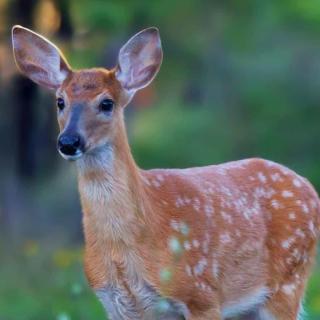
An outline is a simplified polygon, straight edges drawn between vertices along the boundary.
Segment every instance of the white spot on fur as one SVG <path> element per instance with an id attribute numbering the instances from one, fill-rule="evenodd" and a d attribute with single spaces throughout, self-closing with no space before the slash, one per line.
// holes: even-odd
<path id="1" fill-rule="evenodd" d="M 212 187 L 208 187 L 206 190 L 206 193 L 209 195 L 213 195 L 214 193 L 214 189 Z"/>
<path id="2" fill-rule="evenodd" d="M 277 172 L 273 174 L 271 174 L 271 179 L 274 183 L 275 182 L 282 180 L 280 174 Z"/>
<path id="3" fill-rule="evenodd" d="M 289 198 L 293 197 L 293 193 L 292 192 L 287 190 L 283 190 L 282 193 L 282 197 L 285 198 Z"/>
<path id="4" fill-rule="evenodd" d="M 179 197 L 178 197 L 175 202 L 175 206 L 178 208 L 181 208 L 179 207 L 183 206 L 183 200 Z"/>
<path id="5" fill-rule="evenodd" d="M 289 219 L 291 220 L 295 220 L 296 218 L 296 214 L 294 212 L 290 212 L 289 215 Z"/>
<path id="6" fill-rule="evenodd" d="M 191 269 L 190 265 L 186 265 L 185 268 L 185 270 L 188 276 L 192 276 L 192 267 Z"/>
<path id="7" fill-rule="evenodd" d="M 194 198 L 193 208 L 197 211 L 201 210 L 200 209 L 200 200 L 198 198 Z"/>
<path id="8" fill-rule="evenodd" d="M 154 187 L 158 188 L 162 185 L 161 184 L 158 180 L 154 179 L 152 181 L 153 186 L 156 186 Z"/>
<path id="9" fill-rule="evenodd" d="M 258 172 L 257 176 L 258 176 L 259 181 L 262 183 L 266 183 L 267 179 L 265 175 L 261 172 Z"/>
<path id="10" fill-rule="evenodd" d="M 305 251 L 303 254 L 303 263 L 305 264 L 309 262 L 310 258 L 308 255 L 309 254 Z"/>
<path id="11" fill-rule="evenodd" d="M 170 251 L 174 253 L 174 254 L 178 254 L 181 253 L 182 250 L 181 245 L 178 239 L 174 237 L 173 237 L 169 239 L 169 243 L 168 243 Z"/>
<path id="12" fill-rule="evenodd" d="M 187 251 L 191 250 L 191 245 L 189 241 L 184 241 L 184 244 L 183 245 L 185 250 Z"/>
<path id="13" fill-rule="evenodd" d="M 188 225 L 184 222 L 179 222 L 175 220 L 171 220 L 170 225 L 172 229 L 183 234 L 184 235 L 188 235 L 189 231 L 189 229 Z"/>
<path id="14" fill-rule="evenodd" d="M 220 241 L 222 244 L 226 244 L 231 242 L 231 238 L 229 234 L 229 233 L 226 232 L 226 233 L 221 234 L 220 237 Z"/>
<path id="15" fill-rule="evenodd" d="M 187 205 L 191 203 L 191 199 L 185 196 L 183 200 L 185 205 Z"/>
<path id="16" fill-rule="evenodd" d="M 187 224 L 183 222 L 181 222 L 180 225 L 180 231 L 184 236 L 185 234 L 185 236 L 189 234 L 189 228 Z"/>
<path id="17" fill-rule="evenodd" d="M 316 230 L 313 222 L 311 221 L 309 221 L 309 224 L 308 224 L 310 232 L 311 232 L 313 236 L 316 236 Z"/>
<path id="18" fill-rule="evenodd" d="M 208 254 L 209 251 L 210 237 L 208 233 L 205 234 L 205 239 L 202 244 L 203 253 L 206 254 Z"/>
<path id="19" fill-rule="evenodd" d="M 296 177 L 293 181 L 294 186 L 298 188 L 299 188 L 303 185 L 302 184 L 300 181 L 300 179 L 299 181 Z"/>
<path id="20" fill-rule="evenodd" d="M 162 175 L 158 174 L 157 173 L 156 177 L 159 182 L 163 182 L 164 181 L 164 177 Z"/>
<path id="21" fill-rule="evenodd" d="M 192 244 L 195 248 L 199 248 L 200 244 L 198 240 L 194 239 L 192 242 Z"/>
<path id="22" fill-rule="evenodd" d="M 171 220 L 170 225 L 173 230 L 178 231 L 179 231 L 179 222 L 178 222 L 175 220 Z"/>
<path id="23" fill-rule="evenodd" d="M 286 240 L 282 242 L 282 247 L 285 249 L 287 249 L 294 243 L 295 239 L 294 237 L 291 237 Z"/>
<path id="24" fill-rule="evenodd" d="M 280 169 L 283 174 L 287 176 L 291 174 L 291 173 L 287 168 L 283 167 L 280 168 Z"/>
<path id="25" fill-rule="evenodd" d="M 204 209 L 206 216 L 210 218 L 214 212 L 214 211 L 213 207 L 209 205 L 205 205 L 204 208 Z"/>
<path id="26" fill-rule="evenodd" d="M 143 176 L 142 175 L 142 179 L 145 184 L 149 186 L 151 186 L 151 184 L 148 179 L 147 177 Z"/>
<path id="27" fill-rule="evenodd" d="M 232 191 L 227 187 L 225 186 L 221 186 L 220 188 L 222 193 L 229 197 L 232 197 L 233 195 Z"/>
<path id="28" fill-rule="evenodd" d="M 204 257 L 202 257 L 194 267 L 193 270 L 194 275 L 197 276 L 203 274 L 204 271 L 208 263 L 206 258 Z"/>
<path id="29" fill-rule="evenodd" d="M 210 293 L 213 292 L 211 287 L 205 283 L 203 282 L 201 282 L 200 285 L 200 289 L 201 289 L 206 292 Z"/>
<path id="30" fill-rule="evenodd" d="M 310 211 L 308 207 L 304 202 L 302 205 L 302 209 L 305 214 L 306 212 L 306 214 L 310 212 Z"/>
<path id="31" fill-rule="evenodd" d="M 315 200 L 311 199 L 310 202 L 311 207 L 312 209 L 316 209 L 317 207 L 317 202 Z"/>
<path id="32" fill-rule="evenodd" d="M 283 285 L 281 289 L 283 293 L 284 292 L 287 295 L 293 295 L 295 291 L 296 287 L 295 284 L 285 284 L 287 285 Z"/>
<path id="33" fill-rule="evenodd" d="M 276 194 L 275 190 L 271 188 L 269 188 L 259 187 L 255 189 L 253 194 L 255 199 L 258 200 L 261 198 L 265 198 L 269 199 L 274 195 Z"/>
<path id="34" fill-rule="evenodd" d="M 277 210 L 281 208 L 280 204 L 279 203 L 276 199 L 272 199 L 274 200 L 271 200 L 271 205 L 273 208 Z"/>
<path id="35" fill-rule="evenodd" d="M 266 166 L 271 168 L 272 167 L 279 167 L 279 164 L 274 162 L 275 161 L 268 160 L 264 160 L 264 162 L 268 165 Z"/>
<path id="36" fill-rule="evenodd" d="M 233 220 L 231 215 L 223 211 L 221 213 L 222 218 L 230 224 L 232 224 Z"/>
<path id="37" fill-rule="evenodd" d="M 218 263 L 216 259 L 214 259 L 212 265 L 212 273 L 214 278 L 218 278 L 219 272 L 219 267 Z"/>
<path id="38" fill-rule="evenodd" d="M 299 260 L 301 256 L 300 251 L 296 248 L 295 248 L 292 253 L 292 256 L 298 261 Z"/>
<path id="39" fill-rule="evenodd" d="M 296 229 L 295 233 L 298 237 L 303 238 L 305 238 L 305 236 L 304 232 L 300 229 L 298 229 L 300 228 Z"/>

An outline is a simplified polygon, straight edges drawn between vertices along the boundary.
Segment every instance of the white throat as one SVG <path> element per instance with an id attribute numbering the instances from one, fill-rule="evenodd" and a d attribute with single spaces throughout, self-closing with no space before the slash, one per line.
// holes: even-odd
<path id="1" fill-rule="evenodd" d="M 109 173 L 110 174 L 112 173 L 114 166 L 114 154 L 113 147 L 109 144 L 105 144 L 104 146 L 96 148 L 94 150 L 84 154 L 77 162 L 78 169 L 80 174 L 83 174 L 88 171 L 101 170 Z"/>
<path id="2" fill-rule="evenodd" d="M 128 181 L 127 169 L 121 159 L 116 158 L 114 150 L 111 146 L 106 146 L 93 153 L 86 155 L 78 161 L 79 188 L 84 215 L 84 223 L 89 222 L 88 224 L 94 229 L 94 234 L 99 235 L 99 238 L 111 239 L 115 241 L 121 240 L 127 243 L 132 242 L 131 236 L 133 235 L 132 227 L 137 223 L 135 213 L 137 211 L 135 203 L 133 200 Z"/>

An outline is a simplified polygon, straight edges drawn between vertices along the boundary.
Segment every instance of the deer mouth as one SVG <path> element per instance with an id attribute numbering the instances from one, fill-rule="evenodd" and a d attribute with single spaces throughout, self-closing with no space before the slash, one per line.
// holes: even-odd
<path id="1" fill-rule="evenodd" d="M 64 153 L 59 149 L 58 150 L 60 155 L 66 160 L 71 161 L 75 161 L 79 159 L 83 156 L 84 153 L 80 150 L 77 150 L 75 154 L 71 155 L 68 155 Z"/>

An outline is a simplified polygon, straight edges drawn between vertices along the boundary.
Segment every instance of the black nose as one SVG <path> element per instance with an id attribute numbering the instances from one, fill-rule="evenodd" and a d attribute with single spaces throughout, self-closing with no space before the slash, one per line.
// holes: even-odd
<path id="1" fill-rule="evenodd" d="M 61 152 L 66 155 L 71 156 L 72 156 L 76 155 L 77 151 L 83 151 L 83 143 L 81 137 L 78 135 L 64 134 L 59 137 L 58 142 L 58 147 L 60 151 Z"/>

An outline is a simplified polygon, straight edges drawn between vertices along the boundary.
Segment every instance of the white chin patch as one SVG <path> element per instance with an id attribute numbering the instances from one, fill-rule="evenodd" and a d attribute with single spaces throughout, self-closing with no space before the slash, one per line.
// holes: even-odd
<path id="1" fill-rule="evenodd" d="M 59 150 L 58 150 L 61 156 L 66 160 L 70 161 L 74 161 L 82 157 L 83 156 L 83 152 L 82 152 L 79 150 L 77 151 L 75 155 L 69 156 L 71 155 L 67 155 L 63 153 Z"/>

